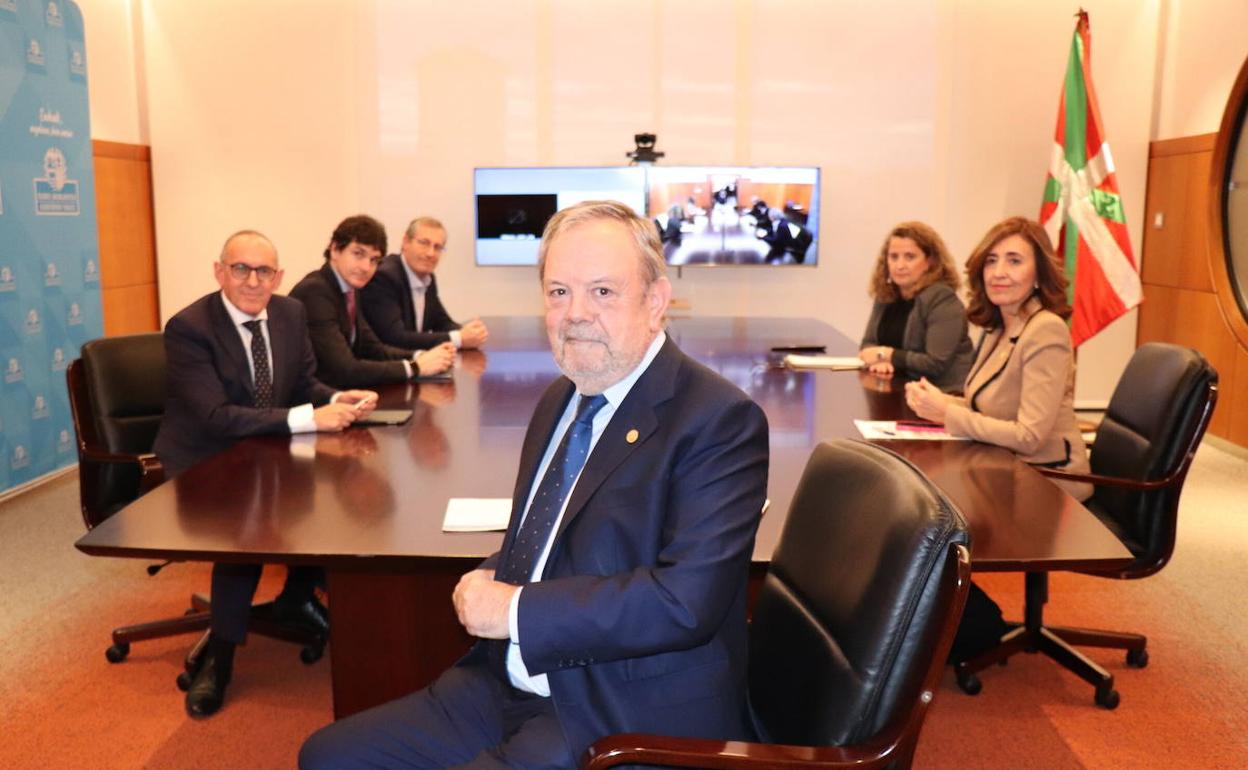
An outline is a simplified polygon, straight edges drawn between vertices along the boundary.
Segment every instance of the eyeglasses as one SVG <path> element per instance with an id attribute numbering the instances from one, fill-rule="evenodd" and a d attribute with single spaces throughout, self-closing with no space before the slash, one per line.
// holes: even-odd
<path id="1" fill-rule="evenodd" d="M 416 239 L 416 243 L 423 248 L 428 249 L 432 247 L 433 251 L 440 254 L 444 252 L 446 247 L 444 243 L 436 243 L 428 239 L 422 238 Z"/>
<path id="2" fill-rule="evenodd" d="M 260 283 L 266 283 L 271 282 L 275 277 L 278 271 L 274 268 L 269 266 L 262 266 L 254 267 L 240 262 L 231 264 L 226 266 L 232 276 L 236 281 L 243 282 L 248 282 L 250 275 L 254 271 Z"/>

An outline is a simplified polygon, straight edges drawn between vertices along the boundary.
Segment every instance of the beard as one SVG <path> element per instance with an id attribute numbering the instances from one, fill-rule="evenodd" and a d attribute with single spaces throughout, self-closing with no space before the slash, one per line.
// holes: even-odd
<path id="1" fill-rule="evenodd" d="M 640 361 L 644 352 L 644 347 L 633 355 L 612 346 L 607 336 L 590 324 L 563 324 L 552 341 L 552 353 L 561 372 L 571 380 L 582 394 L 596 395 L 625 377 Z"/>

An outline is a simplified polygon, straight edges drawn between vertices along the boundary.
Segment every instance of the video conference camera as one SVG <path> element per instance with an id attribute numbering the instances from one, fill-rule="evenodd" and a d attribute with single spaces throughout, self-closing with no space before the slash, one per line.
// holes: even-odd
<path id="1" fill-rule="evenodd" d="M 634 135 L 635 149 L 626 153 L 626 157 L 630 158 L 635 164 L 646 165 L 652 164 L 657 160 L 664 157 L 665 153 L 654 149 L 658 137 L 652 133 L 639 133 Z"/>

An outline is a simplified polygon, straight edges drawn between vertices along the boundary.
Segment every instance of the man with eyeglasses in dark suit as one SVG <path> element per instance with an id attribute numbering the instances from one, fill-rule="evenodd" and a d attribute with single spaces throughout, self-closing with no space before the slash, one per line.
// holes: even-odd
<path id="1" fill-rule="evenodd" d="M 434 345 L 425 350 L 388 345 L 378 339 L 365 314 L 359 311 L 359 293 L 373 279 L 387 246 L 386 232 L 380 222 L 366 215 L 356 215 L 343 220 L 336 227 L 324 252 L 325 265 L 305 276 L 291 291 L 291 296 L 304 303 L 308 319 L 308 330 L 317 358 L 317 375 L 322 381 L 338 387 L 368 387 L 439 374 L 449 369 L 454 359 L 455 347 L 448 342 Z"/>
<path id="2" fill-rule="evenodd" d="M 164 416 L 153 448 L 171 478 L 248 436 L 341 430 L 374 409 L 378 394 L 364 390 L 336 391 L 314 378 L 315 362 L 301 303 L 275 294 L 283 276 L 273 244 L 258 231 L 241 231 L 229 236 L 213 269 L 220 290 L 200 298 L 168 321 L 164 333 L 166 356 L 167 396 Z M 194 717 L 208 717 L 220 708 L 231 676 L 235 646 L 246 641 L 250 609 L 262 569 L 260 564 L 215 564 L 213 569 L 210 637 L 205 651 L 199 657 L 186 698 L 187 713 Z M 300 629 L 325 634 L 329 628 L 325 609 L 315 598 L 314 587 L 322 580 L 319 567 L 289 567 L 285 586 L 273 605 L 276 618 Z"/>

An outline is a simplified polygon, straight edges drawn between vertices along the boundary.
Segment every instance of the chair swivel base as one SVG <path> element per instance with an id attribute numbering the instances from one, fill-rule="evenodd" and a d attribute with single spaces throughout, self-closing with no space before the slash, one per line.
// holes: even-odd
<path id="1" fill-rule="evenodd" d="M 206 643 L 211 619 L 211 603 L 204 595 L 196 593 L 191 598 L 191 607 L 180 617 L 116 628 L 112 633 L 113 644 L 106 650 L 106 659 L 113 664 L 126 660 L 133 642 L 162 638 L 187 633 L 202 632 L 201 637 L 188 653 L 184 662 L 184 672 L 178 676 L 178 688 L 185 690 L 191 681 L 188 673 L 198 669 L 198 659 Z M 300 654 L 301 661 L 309 665 L 322 658 L 327 638 L 323 635 L 292 627 L 275 619 L 272 602 L 252 605 L 250 625 L 252 632 L 264 636 L 303 645 Z"/>
<path id="2" fill-rule="evenodd" d="M 976 673 L 995 664 L 1004 665 L 1010 657 L 1020 652 L 1038 652 L 1044 654 L 1095 687 L 1094 701 L 1098 705 L 1111 710 L 1119 705 L 1120 697 L 1114 686 L 1114 676 L 1078 651 L 1072 645 L 1125 649 L 1127 665 L 1141 669 L 1148 664 L 1146 637 L 1139 635 L 1074 628 L 1044 626 L 1043 607 L 1047 600 L 1047 573 L 1029 573 L 1025 575 L 1025 590 L 1024 621 L 1005 634 L 998 645 L 974 658 L 957 664 L 955 670 L 958 685 L 966 694 L 977 695 L 983 686 Z"/>

